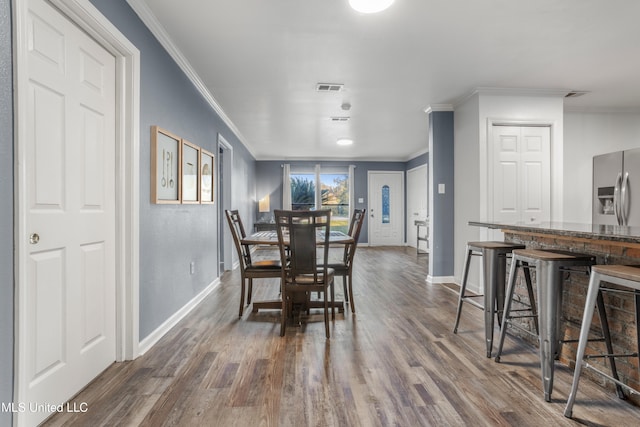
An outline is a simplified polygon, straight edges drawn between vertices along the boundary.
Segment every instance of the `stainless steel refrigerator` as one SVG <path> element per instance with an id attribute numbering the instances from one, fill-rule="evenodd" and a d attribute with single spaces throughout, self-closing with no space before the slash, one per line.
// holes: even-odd
<path id="1" fill-rule="evenodd" d="M 640 226 L 640 149 L 633 149 L 596 156 L 593 159 L 593 211 L 592 220 L 593 224 Z"/>

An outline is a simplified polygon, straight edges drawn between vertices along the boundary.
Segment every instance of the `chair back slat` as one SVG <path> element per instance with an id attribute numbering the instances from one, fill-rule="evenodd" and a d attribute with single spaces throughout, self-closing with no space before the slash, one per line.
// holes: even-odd
<path id="1" fill-rule="evenodd" d="M 237 252 L 241 268 L 243 270 L 248 266 L 252 264 L 251 253 L 249 245 L 243 245 L 240 241 L 246 237 L 245 230 L 240 216 L 238 210 L 225 210 L 225 212 Z"/>
<path id="2" fill-rule="evenodd" d="M 343 258 L 343 262 L 348 266 L 352 261 L 354 256 L 362 226 L 365 218 L 366 209 L 354 209 L 351 219 L 348 233 L 353 239 L 353 244 L 349 244 L 345 245 Z"/>
<path id="3" fill-rule="evenodd" d="M 309 211 L 291 211 L 275 210 L 275 216 L 282 264 L 286 266 L 283 270 L 283 279 L 290 283 L 299 284 L 319 284 L 325 280 L 328 261 L 331 210 Z"/>

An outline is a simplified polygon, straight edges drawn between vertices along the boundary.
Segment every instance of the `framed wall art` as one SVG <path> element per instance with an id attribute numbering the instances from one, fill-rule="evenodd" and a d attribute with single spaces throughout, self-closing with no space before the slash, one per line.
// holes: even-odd
<path id="1" fill-rule="evenodd" d="M 182 173 L 182 203 L 199 203 L 200 197 L 199 173 L 200 169 L 200 148 L 197 146 L 183 139 L 181 144 L 182 148 L 182 161 L 181 165 Z"/>
<path id="2" fill-rule="evenodd" d="M 206 150 L 202 149 L 200 151 L 200 203 L 205 204 L 214 204 L 214 155 Z"/>
<path id="3" fill-rule="evenodd" d="M 151 202 L 158 204 L 181 203 L 181 182 L 180 178 L 181 174 L 181 139 L 177 136 L 157 126 L 151 126 Z"/>

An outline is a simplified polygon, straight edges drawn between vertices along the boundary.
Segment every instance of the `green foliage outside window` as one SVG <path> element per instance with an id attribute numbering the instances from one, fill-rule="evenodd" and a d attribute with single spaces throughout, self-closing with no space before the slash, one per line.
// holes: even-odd
<path id="1" fill-rule="evenodd" d="M 336 230 L 347 232 L 349 221 L 349 199 L 348 174 L 321 174 L 320 193 L 320 197 L 322 205 L 321 209 L 331 209 L 332 213 L 332 219 L 331 224 L 332 230 Z M 315 175 L 309 174 L 292 174 L 290 180 L 291 185 L 292 205 L 292 210 L 304 210 L 315 209 L 315 196 L 316 192 Z"/>

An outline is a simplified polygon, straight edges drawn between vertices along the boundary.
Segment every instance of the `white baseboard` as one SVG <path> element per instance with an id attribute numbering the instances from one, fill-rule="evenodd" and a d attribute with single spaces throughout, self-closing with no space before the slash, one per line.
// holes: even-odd
<path id="1" fill-rule="evenodd" d="M 212 282 L 202 291 L 169 318 L 162 324 L 139 343 L 138 348 L 138 356 L 142 355 L 151 348 L 170 330 L 181 320 L 189 314 L 205 298 L 220 284 L 220 279 L 218 277 Z"/>
<path id="2" fill-rule="evenodd" d="M 429 284 L 434 284 L 453 283 L 457 283 L 454 276 L 434 276 L 428 275 L 426 281 Z"/>

